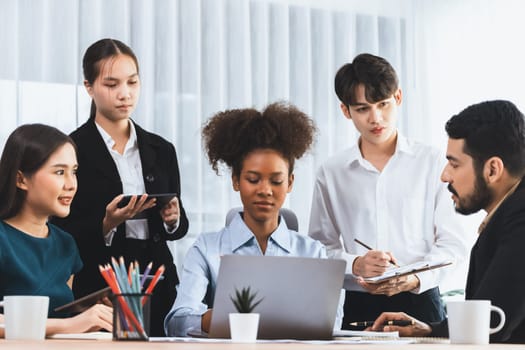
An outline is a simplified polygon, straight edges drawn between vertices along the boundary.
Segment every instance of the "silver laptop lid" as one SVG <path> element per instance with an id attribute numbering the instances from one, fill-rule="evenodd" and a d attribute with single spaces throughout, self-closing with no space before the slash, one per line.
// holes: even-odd
<path id="1" fill-rule="evenodd" d="M 235 290 L 250 287 L 252 291 L 257 292 L 257 299 L 264 298 L 254 311 L 260 314 L 258 339 L 331 339 L 345 271 L 346 262 L 342 260 L 290 257 L 227 255 L 221 258 L 209 336 L 213 338 L 230 338 L 228 314 L 236 311 L 230 297 L 235 295 Z"/>

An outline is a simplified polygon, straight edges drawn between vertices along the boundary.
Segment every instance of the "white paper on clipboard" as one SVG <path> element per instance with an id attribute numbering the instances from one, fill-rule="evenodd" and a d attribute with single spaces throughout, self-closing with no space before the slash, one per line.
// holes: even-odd
<path id="1" fill-rule="evenodd" d="M 436 262 L 426 261 L 419 261 L 414 263 L 405 265 L 398 267 L 394 267 L 388 270 L 383 274 L 379 276 L 364 278 L 364 281 L 368 283 L 379 283 L 384 282 L 390 279 L 404 276 L 417 273 L 447 266 L 452 264 L 452 261 L 440 261 Z"/>

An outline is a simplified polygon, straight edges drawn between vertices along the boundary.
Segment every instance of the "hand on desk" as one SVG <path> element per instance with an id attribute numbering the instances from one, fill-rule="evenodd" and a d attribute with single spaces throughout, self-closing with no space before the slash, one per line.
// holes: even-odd
<path id="1" fill-rule="evenodd" d="M 70 318 L 60 319 L 48 319 L 46 327 L 46 335 L 49 335 L 59 333 L 82 333 L 103 330 L 112 331 L 113 313 L 113 309 L 110 307 L 103 304 L 96 304 L 84 312 Z"/>
<path id="2" fill-rule="evenodd" d="M 212 313 L 212 309 L 208 309 L 202 316 L 201 323 L 201 328 L 204 332 L 208 333 L 210 328 Z"/>
<path id="3" fill-rule="evenodd" d="M 405 291 L 411 291 L 418 288 L 420 283 L 418 278 L 414 275 L 410 275 L 391 279 L 382 283 L 366 283 L 360 276 L 357 280 L 357 283 L 362 286 L 365 290 L 371 294 L 383 295 L 392 296 Z"/>
<path id="4" fill-rule="evenodd" d="M 409 337 L 422 337 L 429 336 L 432 330 L 430 326 L 406 314 L 401 312 L 397 313 L 388 312 L 384 312 L 376 319 L 373 326 L 364 330 L 371 331 L 383 331 L 387 332 L 398 331 L 400 336 Z M 414 321 L 414 324 L 406 326 L 399 326 L 391 325 L 385 326 L 383 325 L 389 321 L 393 321 L 394 320 L 398 320 Z"/>

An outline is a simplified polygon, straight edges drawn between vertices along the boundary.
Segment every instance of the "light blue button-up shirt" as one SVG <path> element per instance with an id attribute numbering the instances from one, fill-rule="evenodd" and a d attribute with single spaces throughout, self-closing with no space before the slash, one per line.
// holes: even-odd
<path id="1" fill-rule="evenodd" d="M 264 255 L 254 235 L 244 222 L 239 212 L 229 225 L 218 232 L 201 234 L 187 254 L 184 263 L 175 303 L 165 319 L 165 331 L 168 336 L 187 336 L 189 331 L 196 332 L 201 332 L 201 317 L 208 309 L 212 308 L 221 256 L 233 254 L 259 256 L 263 255 L 272 256 L 291 256 L 321 258 L 326 258 L 325 248 L 321 243 L 287 228 L 282 217 L 278 227 L 269 238 L 265 254 Z M 342 303 L 340 303 L 334 328 L 340 328 L 342 316 Z"/>

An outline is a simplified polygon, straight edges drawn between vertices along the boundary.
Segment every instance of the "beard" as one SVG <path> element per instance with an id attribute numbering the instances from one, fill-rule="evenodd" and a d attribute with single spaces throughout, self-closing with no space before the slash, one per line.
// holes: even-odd
<path id="1" fill-rule="evenodd" d="M 481 175 L 476 173 L 475 183 L 473 192 L 463 197 L 459 197 L 459 196 L 453 187 L 449 183 L 449 191 L 456 195 L 458 199 L 455 203 L 455 211 L 461 214 L 466 215 L 475 213 L 482 209 L 487 208 L 489 204 L 493 201 L 494 196 L 492 192 L 488 187 L 487 184 Z"/>

